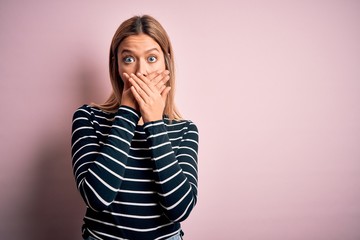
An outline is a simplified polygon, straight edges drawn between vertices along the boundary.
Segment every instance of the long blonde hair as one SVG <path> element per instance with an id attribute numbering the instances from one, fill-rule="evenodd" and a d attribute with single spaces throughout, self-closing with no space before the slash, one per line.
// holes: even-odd
<path id="1" fill-rule="evenodd" d="M 147 14 L 142 16 L 135 16 L 123 22 L 116 31 L 111 42 L 109 58 L 109 70 L 112 87 L 112 92 L 107 100 L 102 104 L 92 104 L 107 112 L 116 112 L 121 104 L 122 94 L 124 86 L 124 83 L 119 74 L 117 54 L 120 43 L 127 37 L 133 35 L 146 34 L 155 40 L 160 46 L 164 54 L 166 69 L 170 71 L 170 79 L 166 84 L 172 88 L 168 94 L 164 109 L 164 113 L 170 120 L 177 119 L 181 119 L 181 115 L 176 108 L 174 101 L 175 79 L 175 71 L 173 49 L 169 38 L 165 30 L 157 20 Z"/>

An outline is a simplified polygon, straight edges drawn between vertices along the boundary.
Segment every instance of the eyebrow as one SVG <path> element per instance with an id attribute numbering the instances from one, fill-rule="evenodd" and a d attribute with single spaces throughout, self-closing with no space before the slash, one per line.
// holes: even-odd
<path id="1" fill-rule="evenodd" d="M 160 52 L 158 49 L 159 48 L 154 47 L 154 48 L 149 49 L 144 52 L 146 53 L 151 52 L 155 50 L 155 51 Z M 133 51 L 129 49 L 125 49 L 120 53 L 122 54 L 127 53 L 130 52 L 128 53 L 133 53 Z"/>

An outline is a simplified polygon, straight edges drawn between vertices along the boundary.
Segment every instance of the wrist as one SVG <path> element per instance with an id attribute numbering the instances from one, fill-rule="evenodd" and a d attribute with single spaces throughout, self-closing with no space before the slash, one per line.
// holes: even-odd
<path id="1" fill-rule="evenodd" d="M 120 106 L 121 105 L 125 106 L 135 109 L 137 111 L 139 111 L 139 107 L 137 103 L 133 101 L 125 99 L 122 99 Z"/>
<path id="2" fill-rule="evenodd" d="M 158 121 L 162 121 L 163 119 L 163 117 L 161 116 L 142 116 L 144 123 L 154 122 Z"/>

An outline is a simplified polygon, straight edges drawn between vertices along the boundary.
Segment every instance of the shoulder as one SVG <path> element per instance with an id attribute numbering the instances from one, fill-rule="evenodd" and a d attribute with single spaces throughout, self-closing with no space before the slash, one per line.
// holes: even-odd
<path id="1" fill-rule="evenodd" d="M 82 115 L 91 115 L 91 107 L 89 105 L 85 104 L 81 106 L 76 109 L 74 113 L 74 116 L 80 115 L 84 116 Z"/>
<path id="2" fill-rule="evenodd" d="M 109 115 L 109 113 L 107 113 L 96 107 L 86 104 L 84 104 L 76 109 L 73 115 L 73 119 L 75 119 L 79 117 L 84 117 L 88 119 L 92 119 L 94 118 L 103 116 L 104 117 Z"/>
<path id="3" fill-rule="evenodd" d="M 197 149 L 197 147 L 199 140 L 199 133 L 197 125 L 192 121 L 190 120 L 181 119 L 183 120 L 174 120 L 170 122 L 164 123 L 166 124 L 169 137 L 172 140 L 179 140 L 180 142 L 179 144 L 191 145 L 193 149 Z"/>
<path id="4" fill-rule="evenodd" d="M 164 120 L 165 124 L 168 128 L 170 130 L 183 130 L 186 132 L 192 131 L 198 133 L 198 128 L 196 124 L 191 120 L 182 119 L 180 120 L 174 120 L 170 121 L 169 119 L 165 117 Z"/>

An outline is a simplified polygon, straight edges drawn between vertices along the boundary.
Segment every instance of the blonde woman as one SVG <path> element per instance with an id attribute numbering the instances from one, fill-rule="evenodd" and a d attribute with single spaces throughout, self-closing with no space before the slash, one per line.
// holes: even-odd
<path id="1" fill-rule="evenodd" d="M 102 104 L 84 105 L 76 110 L 73 117 L 72 134 L 72 164 L 77 187 L 87 207 L 82 234 L 84 239 L 131 239 L 136 240 L 159 239 L 182 239 L 183 233 L 180 223 L 188 217 L 197 202 L 198 162 L 198 129 L 192 121 L 182 119 L 174 104 L 174 95 L 175 79 L 173 50 L 168 35 L 159 22 L 149 15 L 133 17 L 123 22 L 117 30 L 111 43 L 109 60 L 110 76 L 113 90 L 107 101 Z"/>

